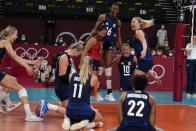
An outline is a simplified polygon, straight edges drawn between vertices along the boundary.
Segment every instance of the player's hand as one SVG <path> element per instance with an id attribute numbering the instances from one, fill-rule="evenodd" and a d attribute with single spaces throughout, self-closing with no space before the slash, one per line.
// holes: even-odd
<path id="1" fill-rule="evenodd" d="M 137 65 L 138 64 L 137 61 L 137 57 L 135 55 L 133 58 L 135 64 Z"/>
<path id="2" fill-rule="evenodd" d="M 28 65 L 25 67 L 28 74 L 28 75 L 33 76 L 35 76 L 35 72 L 31 66 Z"/>
<path id="3" fill-rule="evenodd" d="M 146 55 L 146 51 L 142 50 L 140 58 L 144 58 Z"/>
<path id="4" fill-rule="evenodd" d="M 156 83 L 159 84 L 157 85 L 161 87 L 162 85 L 162 81 L 161 80 L 157 78 L 156 81 Z"/>

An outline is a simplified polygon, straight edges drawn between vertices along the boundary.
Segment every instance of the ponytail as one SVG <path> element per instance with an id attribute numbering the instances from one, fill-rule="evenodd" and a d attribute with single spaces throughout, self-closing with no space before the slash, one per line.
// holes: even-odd
<path id="1" fill-rule="evenodd" d="M 88 80 L 88 77 L 90 73 L 90 65 L 93 64 L 93 61 L 91 57 L 89 56 L 85 56 L 83 60 L 82 65 L 80 71 L 80 80 L 81 84 L 85 85 L 87 80 Z"/>
<path id="2" fill-rule="evenodd" d="M 152 26 L 153 24 L 154 26 L 154 19 L 150 20 L 145 20 L 139 17 L 135 17 L 132 19 L 137 19 L 139 23 L 140 23 L 142 28 L 148 28 Z"/>
<path id="3" fill-rule="evenodd" d="M 10 25 L 8 25 L 5 29 L 0 32 L 0 38 L 3 38 L 4 39 L 11 34 L 12 34 L 16 31 L 18 30 L 14 27 Z"/>

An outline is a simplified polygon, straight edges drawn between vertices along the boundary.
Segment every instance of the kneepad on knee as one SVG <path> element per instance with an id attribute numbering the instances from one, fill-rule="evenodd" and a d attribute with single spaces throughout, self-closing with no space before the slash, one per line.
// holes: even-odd
<path id="1" fill-rule="evenodd" d="M 21 89 L 19 92 L 18 90 L 18 94 L 20 98 L 23 97 L 27 97 L 28 96 L 25 88 Z"/>
<path id="2" fill-rule="evenodd" d="M 105 69 L 105 76 L 112 76 L 112 67 L 109 67 Z"/>

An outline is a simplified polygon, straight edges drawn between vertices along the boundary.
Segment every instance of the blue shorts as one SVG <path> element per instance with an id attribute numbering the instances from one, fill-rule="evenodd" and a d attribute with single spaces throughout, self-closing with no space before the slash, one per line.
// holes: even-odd
<path id="1" fill-rule="evenodd" d="M 98 71 L 99 63 L 99 61 L 97 60 L 93 60 L 93 71 Z"/>
<path id="2" fill-rule="evenodd" d="M 69 85 L 65 84 L 56 84 L 55 92 L 58 98 L 62 101 L 67 100 L 68 99 L 69 91 Z"/>
<path id="3" fill-rule="evenodd" d="M 151 69 L 153 65 L 153 61 L 152 60 L 148 61 L 140 59 L 138 62 L 138 66 L 137 64 L 136 69 L 142 71 L 146 73 Z"/>
<path id="4" fill-rule="evenodd" d="M 120 89 L 119 90 L 120 92 L 125 91 L 132 91 L 133 89 L 131 85 L 130 81 L 124 82 L 126 81 L 120 81 Z"/>
<path id="5" fill-rule="evenodd" d="M 0 70 L 0 81 L 4 78 L 6 74 Z"/>
<path id="6" fill-rule="evenodd" d="M 69 102 L 66 109 L 66 113 L 67 117 L 68 117 L 72 120 L 70 121 L 79 121 L 88 119 L 91 123 L 94 119 L 95 117 L 95 113 L 96 114 L 94 110 L 92 110 L 91 106 L 89 104 L 85 103 L 82 103 L 78 104 L 80 103 Z"/>
<path id="7" fill-rule="evenodd" d="M 118 131 L 156 131 L 155 127 L 153 126 L 122 126 L 122 125 L 118 127 L 117 130 Z"/>
<path id="8" fill-rule="evenodd" d="M 108 42 L 103 42 L 103 46 L 102 50 L 106 51 L 107 50 L 113 50 L 113 43 L 111 44 Z"/>

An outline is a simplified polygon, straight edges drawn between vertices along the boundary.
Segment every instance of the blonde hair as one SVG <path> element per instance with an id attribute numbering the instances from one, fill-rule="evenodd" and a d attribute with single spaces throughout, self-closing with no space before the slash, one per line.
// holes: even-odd
<path id="1" fill-rule="evenodd" d="M 81 84 L 85 85 L 87 80 L 88 80 L 88 79 L 90 72 L 90 65 L 93 64 L 93 61 L 91 57 L 89 56 L 85 56 L 83 60 L 82 65 L 80 71 L 80 80 Z"/>
<path id="2" fill-rule="evenodd" d="M 83 49 L 83 45 L 79 43 L 73 43 L 72 45 L 71 43 L 70 49 L 77 49 L 77 51 L 82 51 Z"/>
<path id="3" fill-rule="evenodd" d="M 137 19 L 139 23 L 140 23 L 142 28 L 148 28 L 152 26 L 153 24 L 154 26 L 154 19 L 150 20 L 145 20 L 139 17 L 135 17 L 132 19 Z"/>
<path id="4" fill-rule="evenodd" d="M 8 25 L 5 29 L 0 32 L 0 38 L 5 38 L 11 34 L 12 34 L 16 31 L 18 30 L 14 27 L 10 25 Z"/>

